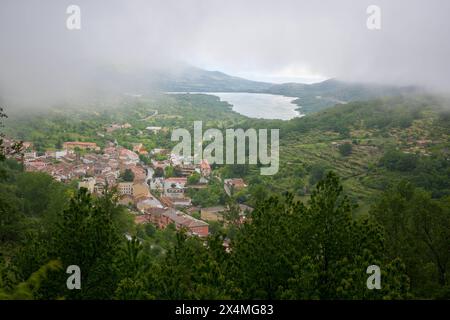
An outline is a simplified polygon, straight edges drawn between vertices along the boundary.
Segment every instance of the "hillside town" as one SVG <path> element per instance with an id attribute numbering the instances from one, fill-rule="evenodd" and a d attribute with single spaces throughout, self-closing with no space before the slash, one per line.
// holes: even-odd
<path id="1" fill-rule="evenodd" d="M 200 189 L 207 188 L 210 179 L 217 179 L 221 181 L 219 177 L 213 176 L 211 167 L 207 160 L 203 160 L 197 165 L 192 164 L 190 160 L 171 153 L 168 149 L 154 149 L 147 153 L 141 143 L 133 143 L 133 150 L 126 149 L 115 142 L 110 142 L 102 149 L 94 142 L 67 141 L 63 143 L 61 150 L 54 150 L 39 153 L 35 151 L 31 142 L 22 142 L 22 149 L 21 160 L 27 172 L 43 172 L 49 174 L 57 181 L 65 183 L 76 182 L 78 187 L 86 189 L 95 196 L 100 196 L 107 190 L 115 190 L 119 197 L 118 203 L 129 208 L 135 216 L 135 223 L 140 224 L 150 223 L 157 227 L 163 229 L 172 223 L 178 229 L 183 229 L 189 234 L 194 236 L 205 237 L 209 235 L 209 221 L 223 221 L 225 212 L 230 208 L 226 206 L 217 206 L 209 208 L 203 208 L 194 206 L 186 191 L 188 187 Z M 234 192 L 241 190 L 247 186 L 241 178 L 223 179 L 223 190 L 229 197 Z M 253 208 L 240 204 L 239 209 L 239 223 L 244 222 L 247 215 Z M 167 174 L 167 168 L 175 168 L 177 175 L 173 176 Z M 187 181 L 193 174 L 199 177 L 194 183 Z M 145 165 L 139 156 L 143 156 L 149 159 Z M 5 142 L 12 144 L 12 139 Z"/>

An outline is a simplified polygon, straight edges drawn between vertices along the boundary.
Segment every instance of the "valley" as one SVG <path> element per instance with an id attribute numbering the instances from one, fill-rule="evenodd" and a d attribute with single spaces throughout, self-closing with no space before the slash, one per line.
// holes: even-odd
<path id="1" fill-rule="evenodd" d="M 53 309 L 61 304 L 73 306 L 71 313 L 90 314 L 82 305 L 92 306 L 104 316 L 105 309 L 128 317 L 141 308 L 150 319 L 213 319 L 227 313 L 231 318 L 289 319 L 292 314 L 354 314 L 355 303 L 383 320 L 395 304 L 410 312 L 416 300 L 450 300 L 450 41 L 450 0 L 380 1 L 372 5 L 363 1 L 252 0 L 242 1 L 114 1 L 80 0 L 70 4 L 65 1 L 0 0 L 0 308 L 9 307 L 16 317 L 23 310 L 39 311 L 43 305 Z M 41 300 L 27 309 L 5 300 Z M 418 302 L 417 309 L 430 313 Z"/>
<path id="2" fill-rule="evenodd" d="M 7 123 L 6 134 L 24 141 L 32 141 L 37 150 L 43 152 L 54 149 L 65 141 L 79 140 L 96 142 L 102 148 L 112 141 L 131 150 L 133 144 L 141 143 L 145 150 L 171 148 L 176 144 L 169 139 L 174 128 L 192 128 L 193 121 L 203 121 L 205 128 L 280 128 L 280 172 L 272 177 L 260 177 L 258 165 L 217 166 L 217 174 L 226 178 L 244 178 L 251 185 L 261 185 L 274 192 L 292 191 L 301 199 L 306 199 L 316 182 L 331 169 L 339 174 L 347 191 L 355 202 L 364 208 L 390 183 L 403 178 L 411 178 L 420 185 L 427 183 L 427 189 L 435 184 L 434 179 L 440 180 L 446 187 L 440 190 L 439 194 L 448 194 L 450 189 L 445 182 L 446 177 L 436 177 L 432 171 L 424 181 L 401 170 L 388 170 L 379 163 L 388 150 L 397 150 L 419 161 L 431 163 L 445 159 L 450 143 L 447 133 L 448 124 L 439 117 L 445 117 L 445 110 L 438 98 L 423 96 L 407 98 L 387 98 L 383 100 L 345 104 L 302 118 L 297 118 L 289 121 L 256 119 L 243 116 L 231 109 L 227 102 L 219 100 L 215 95 L 191 94 L 172 94 L 123 101 L 123 105 L 98 110 L 95 114 L 68 110 L 68 115 L 63 117 L 51 111 L 46 115 L 31 118 L 19 116 Z M 130 128 L 108 132 L 103 132 L 110 123 L 130 123 Z M 342 156 L 339 147 L 347 144 L 351 146 L 351 153 Z M 155 127 L 164 129 L 155 134 L 150 133 L 147 128 Z M 429 99 L 435 99 L 425 109 L 423 105 Z"/>
<path id="3" fill-rule="evenodd" d="M 269 268 L 272 275 L 281 268 L 295 278 L 295 265 L 299 260 L 319 268 L 322 262 L 307 258 L 317 250 L 310 243 L 321 247 L 332 237 L 341 244 L 333 250 L 340 254 L 332 268 L 332 274 L 343 272 L 340 265 L 345 262 L 351 273 L 343 275 L 363 284 L 356 271 L 371 261 L 364 250 L 381 241 L 387 250 L 374 247 L 370 251 L 390 270 L 386 280 L 393 284 L 368 298 L 442 297 L 446 295 L 440 261 L 430 257 L 420 226 L 432 215 L 431 230 L 437 230 L 432 247 L 446 245 L 450 192 L 450 121 L 447 98 L 428 94 L 386 97 L 363 101 L 348 102 L 287 120 L 253 118 L 237 112 L 230 103 L 209 92 L 184 94 L 180 93 L 124 96 L 102 104 L 69 105 L 37 110 L 5 110 L 9 117 L 3 120 L 6 150 L 16 141 L 23 141 L 23 157 L 16 153 L 0 163 L 0 207 L 10 212 L 0 229 L 3 241 L 0 251 L 6 259 L 0 272 L 12 283 L 25 282 L 40 268 L 56 268 L 50 274 L 60 274 L 54 250 L 74 259 L 80 259 L 74 251 L 90 252 L 89 242 L 75 241 L 78 251 L 66 250 L 59 245 L 69 248 L 74 239 L 85 239 L 70 232 L 84 232 L 86 222 L 93 229 L 88 241 L 100 242 L 108 249 L 95 252 L 118 268 L 115 275 L 123 280 L 83 293 L 63 293 L 68 297 L 98 297 L 127 299 L 168 298 L 306 298 L 303 294 L 292 292 L 287 278 L 279 279 L 280 288 L 273 292 L 270 283 L 255 281 Z M 181 128 L 193 133 L 193 123 L 202 121 L 203 130 L 216 129 L 223 133 L 230 128 L 279 130 L 279 170 L 273 175 L 261 175 L 262 164 L 210 164 L 204 161 L 192 165 L 170 151 L 178 143 L 171 139 L 172 131 Z M 51 289 L 40 289 L 22 292 L 13 286 L 0 292 L 0 298 L 38 297 L 41 291 L 47 298 L 65 291 L 57 285 Z M 339 282 L 331 282 L 333 287 L 307 291 L 307 298 L 318 294 L 322 298 L 353 297 L 361 288 L 339 289 Z M 191 279 L 204 273 L 203 259 L 224 274 L 228 284 Z M 192 281 L 213 291 L 204 296 L 187 285 Z M 37 243 L 43 243 L 39 256 L 27 254 Z M 143 260 L 138 263 L 127 260 L 134 250 Z M 253 267 L 268 258 L 272 267 Z M 105 228 L 114 229 L 104 237 L 96 231 Z M 93 279 L 105 277 L 92 269 L 90 274 Z M 267 109 L 276 115 L 278 104 L 274 104 Z M 3 270 L 10 270 L 12 265 L 18 270 L 15 276 Z M 124 286 L 130 279 L 138 282 L 130 288 Z M 85 269 L 97 263 L 94 259 L 83 265 Z M 71 221 L 69 225 L 61 224 L 62 215 Z M 279 254 L 266 256 L 267 247 Z M 174 277 L 179 277 L 176 286 L 169 285 Z M 187 287 L 178 291 L 178 281 Z M 87 210 L 81 219 L 78 210 Z M 413 253 L 420 247 L 424 255 Z M 171 271 L 187 267 L 191 271 Z M 52 281 L 42 274 L 42 281 Z M 414 280 L 409 287 L 405 279 Z M 312 280 L 318 288 L 320 280 Z M 203 140 L 203 149 L 210 143 Z M 400 226 L 408 229 L 399 233 Z"/>

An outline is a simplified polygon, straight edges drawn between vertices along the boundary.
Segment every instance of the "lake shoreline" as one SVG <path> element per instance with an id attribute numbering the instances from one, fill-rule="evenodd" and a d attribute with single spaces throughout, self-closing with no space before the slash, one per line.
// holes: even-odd
<path id="1" fill-rule="evenodd" d="M 255 119 L 278 120 L 290 120 L 294 118 L 302 117 L 306 115 L 301 112 L 302 107 L 293 102 L 299 99 L 296 97 L 291 97 L 267 93 L 235 92 L 164 92 L 167 94 L 203 94 L 218 97 L 220 100 L 228 103 L 232 106 L 232 110 L 242 115 Z"/>

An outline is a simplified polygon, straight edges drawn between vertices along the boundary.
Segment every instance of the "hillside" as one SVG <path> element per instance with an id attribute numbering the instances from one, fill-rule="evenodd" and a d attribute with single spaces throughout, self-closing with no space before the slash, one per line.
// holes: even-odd
<path id="1" fill-rule="evenodd" d="M 313 84 L 291 83 L 277 84 L 253 81 L 228 75 L 218 71 L 209 71 L 193 67 L 188 67 L 176 72 L 166 73 L 159 75 L 158 80 L 159 86 L 163 91 L 182 92 L 238 92 L 267 93 L 295 97 L 299 98 L 293 102 L 301 107 L 302 113 L 307 113 L 316 112 L 333 106 L 339 103 L 346 103 L 354 101 L 363 101 L 386 96 L 397 96 L 405 94 L 417 93 L 421 91 L 418 87 L 402 87 L 364 83 L 355 83 L 347 82 L 335 79 L 331 79 L 318 83 Z"/>
<path id="2" fill-rule="evenodd" d="M 171 128 L 181 127 L 191 128 L 194 120 L 202 120 L 205 127 L 222 128 L 280 128 L 280 171 L 274 177 L 260 177 L 258 166 L 226 166 L 219 168 L 226 177 L 241 176 L 252 184 L 265 186 L 266 190 L 272 190 L 276 192 L 292 191 L 300 197 L 307 197 L 316 182 L 329 170 L 334 170 L 342 177 L 349 193 L 357 203 L 364 206 L 389 183 L 406 178 L 429 191 L 437 197 L 450 193 L 448 161 L 444 161 L 450 148 L 448 101 L 432 96 L 393 97 L 338 105 L 307 116 L 286 121 L 250 119 L 232 111 L 229 105 L 210 95 L 193 94 L 189 95 L 163 95 L 150 98 L 127 99 L 118 106 L 63 110 L 54 110 L 47 114 L 36 114 L 24 113 L 20 115 L 10 112 L 10 118 L 5 121 L 5 134 L 32 142 L 39 151 L 57 148 L 62 142 L 73 140 L 92 141 L 103 147 L 107 140 L 117 140 L 122 145 L 131 147 L 132 143 L 141 142 L 149 150 L 160 147 L 171 147 L 170 136 Z M 130 123 L 132 128 L 103 135 L 104 128 L 111 123 Z M 159 135 L 148 135 L 144 133 L 147 126 L 164 126 L 169 130 Z M 351 144 L 351 152 L 346 155 L 341 155 L 340 146 Z M 393 159 L 381 162 L 386 153 Z M 402 167 L 405 162 L 411 162 L 413 167 Z M 393 150 L 398 153 L 388 153 Z"/>
<path id="3" fill-rule="evenodd" d="M 76 192 L 77 178 L 67 183 L 58 182 L 45 172 L 24 172 L 21 165 L 9 159 L 0 163 L 0 255 L 8 258 L 0 261 L 0 299 L 29 299 L 80 298 L 41 274 L 51 267 L 58 273 L 58 263 L 65 265 L 70 261 L 78 261 L 78 252 L 89 252 L 89 265 L 82 267 L 90 277 L 103 285 L 81 293 L 83 298 L 147 299 L 151 297 L 166 299 L 177 297 L 189 299 L 255 298 L 253 290 L 267 298 L 275 291 L 256 280 L 266 279 L 254 271 L 261 270 L 280 283 L 275 298 L 280 299 L 305 297 L 289 289 L 298 268 L 297 261 L 307 261 L 301 270 L 316 270 L 322 263 L 309 259 L 321 253 L 322 242 L 310 247 L 312 237 L 301 237 L 297 235 L 319 235 L 318 239 L 335 244 L 338 251 L 347 248 L 341 260 L 348 264 L 359 249 L 365 254 L 376 244 L 374 251 L 385 263 L 406 264 L 390 276 L 398 275 L 401 288 L 382 293 L 384 298 L 412 297 L 425 298 L 447 298 L 448 290 L 444 281 L 447 270 L 440 267 L 440 260 L 429 253 L 436 249 L 447 261 L 450 185 L 450 116 L 448 100 L 430 96 L 416 96 L 389 98 L 343 104 L 290 121 L 250 119 L 233 112 L 228 104 L 209 94 L 171 95 L 129 98 L 114 106 L 106 105 L 67 109 L 55 108 L 44 113 L 10 113 L 3 130 L 7 135 L 32 142 L 39 156 L 48 151 L 60 149 L 63 142 L 74 140 L 98 143 L 102 148 L 113 140 L 131 151 L 138 142 L 147 150 L 174 147 L 169 134 L 175 128 L 191 128 L 195 120 L 204 120 L 204 128 L 280 128 L 280 171 L 272 176 L 261 176 L 258 165 L 213 165 L 209 183 L 198 189 L 189 186 L 186 192 L 194 206 L 211 207 L 231 205 L 225 222 L 209 221 L 208 248 L 202 239 L 177 233 L 175 225 L 160 229 L 152 224 L 135 224 L 132 219 L 141 214 L 131 204 L 118 206 L 110 195 L 88 197 L 86 188 Z M 224 292 L 225 283 L 210 282 L 204 294 L 190 288 L 193 283 L 206 287 L 200 276 L 205 274 L 205 258 L 208 266 L 215 266 L 208 279 L 219 271 L 233 287 Z M 254 207 L 250 222 L 241 227 L 236 224 L 237 203 Z M 223 187 L 225 178 L 243 178 L 247 186 L 228 197 Z M 356 293 L 333 289 L 337 294 L 323 290 L 319 298 L 356 298 Z M 358 258 L 345 275 L 350 278 L 372 262 Z M 169 162 L 165 155 L 142 155 L 140 165 L 153 166 L 152 160 Z M 161 173 L 165 179 L 177 174 L 176 168 L 169 164 Z M 232 256 L 224 250 L 223 235 L 231 240 Z M 81 149 L 77 153 L 84 159 L 98 159 L 100 154 L 87 154 Z M 132 274 L 137 276 L 139 287 L 124 285 Z M 115 267 L 106 274 L 97 272 L 99 264 Z M 27 285 L 37 276 L 42 277 L 43 287 Z M 128 260 L 134 254 L 129 250 L 140 250 L 138 264 Z M 159 133 L 147 133 L 146 126 L 162 126 Z M 288 270 L 288 275 L 279 279 L 275 270 Z M 183 274 L 171 270 L 186 270 L 192 273 L 186 281 Z M 138 237 L 130 242 L 125 240 L 124 233 Z M 340 263 L 336 263 L 332 273 L 342 272 Z M 192 217 L 202 218 L 201 212 L 189 211 Z M 184 258 L 180 260 L 172 254 L 173 247 Z M 112 124 L 129 125 L 110 131 Z M 426 242 L 430 233 L 433 237 L 432 247 Z M 114 270 L 116 282 L 107 281 Z M 58 160 L 50 160 L 48 167 L 58 164 Z M 22 291 L 23 283 L 34 290 Z M 268 249 L 280 255 L 267 255 Z M 191 173 L 189 180 L 196 179 L 196 173 Z M 246 273 L 255 274 L 250 281 Z M 333 226 L 326 231 L 324 223 Z M 300 200 L 304 206 L 291 201 Z M 355 280 L 364 286 L 366 281 Z M 340 278 L 335 288 L 340 288 Z"/>
<path id="4" fill-rule="evenodd" d="M 450 194 L 450 161 L 448 160 L 450 147 L 450 110 L 448 100 L 430 96 L 411 96 L 372 100 L 365 102 L 352 102 L 345 105 L 341 104 L 314 114 L 284 122 L 270 121 L 265 124 L 280 129 L 281 140 L 280 145 L 280 172 L 272 177 L 261 179 L 256 170 L 249 168 L 247 178 L 265 184 L 265 189 L 280 192 L 287 190 L 295 192 L 300 198 L 308 199 L 310 191 L 318 180 L 329 170 L 337 172 L 342 179 L 348 193 L 361 208 L 360 213 L 388 186 L 405 179 L 430 192 L 437 198 Z M 262 125 L 259 121 L 250 121 L 246 126 L 251 127 Z M 350 151 L 345 152 L 344 147 Z"/>
<path id="5" fill-rule="evenodd" d="M 173 92 L 265 92 L 273 85 L 269 83 L 253 81 L 233 76 L 228 75 L 219 71 L 209 71 L 194 67 L 188 67 L 180 70 L 161 74 L 159 78 L 159 85 L 162 90 Z"/>
<path id="6" fill-rule="evenodd" d="M 422 89 L 414 87 L 402 87 L 364 83 L 351 83 L 336 79 L 331 79 L 318 83 L 311 84 L 293 83 L 278 84 L 254 81 L 234 76 L 218 71 L 211 71 L 191 66 L 173 66 L 169 68 L 151 68 L 135 69 L 112 65 L 104 65 L 98 67 L 93 74 L 90 85 L 82 91 L 82 98 L 78 97 L 72 100 L 72 104 L 111 104 L 125 96 L 147 96 L 162 92 L 235 92 L 264 93 L 294 97 L 298 97 L 292 102 L 301 107 L 301 112 L 306 114 L 319 111 L 333 106 L 339 103 L 346 103 L 354 101 L 362 101 L 389 96 L 407 95 L 421 93 Z"/>
<path id="7" fill-rule="evenodd" d="M 415 87 L 400 87 L 374 84 L 360 83 L 354 83 L 346 82 L 334 79 L 330 79 L 319 83 L 311 84 L 285 83 L 287 84 L 274 85 L 268 89 L 267 93 L 280 94 L 290 96 L 299 97 L 293 102 L 302 107 L 302 112 L 306 113 L 315 112 L 335 105 L 339 103 L 346 103 L 354 101 L 363 101 L 386 96 L 398 96 L 404 94 L 410 94 L 420 91 Z"/>

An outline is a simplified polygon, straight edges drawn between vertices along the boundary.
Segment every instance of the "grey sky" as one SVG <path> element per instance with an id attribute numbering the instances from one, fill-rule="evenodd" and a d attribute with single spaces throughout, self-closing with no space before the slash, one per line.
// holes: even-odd
<path id="1" fill-rule="evenodd" d="M 405 84 L 419 84 L 450 90 L 450 18 L 450 1 L 442 0 L 328 0 L 324 1 L 302 0 L 242 0 L 238 1 L 190 0 L 179 1 L 119 0 L 42 0 L 38 1 L 2 0 L 0 6 L 0 95 L 5 99 L 23 99 L 33 101 L 40 98 L 69 98 L 75 94 L 81 95 L 97 86 L 114 87 L 105 76 L 108 70 L 123 70 L 137 73 L 156 68 L 175 68 L 183 62 L 257 80 L 270 81 L 296 80 L 315 81 L 334 76 L 345 80 Z M 366 7 L 371 4 L 379 5 L 382 11 L 382 29 L 377 32 L 366 29 Z M 79 32 L 66 30 L 66 9 L 69 4 L 80 5 L 82 28 Z"/>

